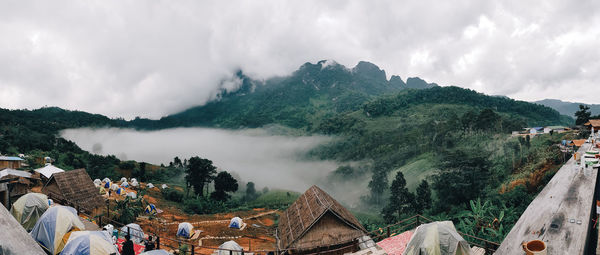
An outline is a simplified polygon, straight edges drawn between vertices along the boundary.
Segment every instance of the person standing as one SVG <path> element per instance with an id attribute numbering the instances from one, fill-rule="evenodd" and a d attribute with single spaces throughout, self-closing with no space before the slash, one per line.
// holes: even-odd
<path id="1" fill-rule="evenodd" d="M 122 255 L 135 255 L 133 242 L 132 242 L 130 238 L 131 238 L 130 235 L 126 235 L 125 237 L 126 241 L 123 243 L 122 250 Z"/>
<path id="2" fill-rule="evenodd" d="M 145 243 L 145 251 L 150 251 L 155 249 L 155 244 L 151 235 L 150 236 L 149 234 L 148 239 Z"/>

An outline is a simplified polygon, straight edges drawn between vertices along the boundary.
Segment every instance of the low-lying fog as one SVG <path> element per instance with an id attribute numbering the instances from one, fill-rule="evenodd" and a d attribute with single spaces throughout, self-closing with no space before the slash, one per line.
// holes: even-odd
<path id="1" fill-rule="evenodd" d="M 109 154 L 114 155 L 123 160 L 133 160 L 166 165 L 176 156 L 182 159 L 198 156 L 212 160 L 219 170 L 224 170 L 238 174 L 244 182 L 253 181 L 259 187 L 290 189 L 302 192 L 313 184 L 321 183 L 329 173 L 337 168 L 338 164 L 333 161 L 317 161 L 305 159 L 303 155 L 310 150 L 323 143 L 329 142 L 333 138 L 322 136 L 302 136 L 298 137 L 274 135 L 263 129 L 254 129 L 235 131 L 206 128 L 180 128 L 155 131 L 138 131 L 130 129 L 106 128 L 96 129 L 82 128 L 65 130 L 61 134 L 64 138 L 73 141 L 83 149 L 93 153 L 105 155 Z"/>

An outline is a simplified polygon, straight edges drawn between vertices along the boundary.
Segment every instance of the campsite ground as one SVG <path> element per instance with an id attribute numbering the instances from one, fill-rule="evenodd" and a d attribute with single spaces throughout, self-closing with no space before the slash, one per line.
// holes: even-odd
<path id="1" fill-rule="evenodd" d="M 152 217 L 143 216 L 138 218 L 136 223 L 140 225 L 145 232 L 158 234 L 161 238 L 161 248 L 175 249 L 179 247 L 178 239 L 176 235 L 178 224 L 182 222 L 190 222 L 194 226 L 194 230 L 202 230 L 197 239 L 187 241 L 197 246 L 210 247 L 217 247 L 221 244 L 227 241 L 232 240 L 236 242 L 246 250 L 275 250 L 275 223 L 280 212 L 281 211 L 262 208 L 240 211 L 216 214 L 202 215 L 190 215 L 184 212 L 173 202 L 163 199 L 162 195 L 158 188 L 148 189 L 144 200 L 155 205 L 162 212 Z M 234 217 L 241 217 L 246 225 L 243 230 L 234 229 L 228 227 L 230 219 Z M 211 254 L 215 250 L 207 248 L 195 249 L 196 254 Z M 113 193 L 111 200 L 123 198 Z"/>

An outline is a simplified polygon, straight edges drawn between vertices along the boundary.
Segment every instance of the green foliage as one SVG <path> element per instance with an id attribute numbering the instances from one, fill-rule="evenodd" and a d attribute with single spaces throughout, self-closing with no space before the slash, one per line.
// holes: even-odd
<path id="1" fill-rule="evenodd" d="M 244 199 L 246 201 L 252 201 L 256 199 L 260 195 L 256 193 L 255 184 L 252 182 L 248 182 L 246 185 L 246 189 Z"/>
<path id="2" fill-rule="evenodd" d="M 193 187 L 196 195 L 203 196 L 204 192 L 204 187 L 213 180 L 216 173 L 216 167 L 213 165 L 211 160 L 205 159 L 197 156 L 190 158 L 187 162 L 186 174 L 186 178 L 187 187 Z"/>
<path id="3" fill-rule="evenodd" d="M 387 176 L 386 169 L 381 167 L 377 167 L 373 169 L 373 175 L 371 180 L 368 185 L 368 187 L 370 190 L 370 196 L 368 200 L 371 203 L 380 204 L 383 198 L 384 193 L 388 187 L 388 181 Z"/>
<path id="4" fill-rule="evenodd" d="M 588 106 L 583 105 L 579 105 L 579 110 L 576 112 L 575 113 L 576 119 L 575 124 L 578 125 L 582 125 L 589 121 L 589 120 L 591 116 L 590 107 Z"/>
<path id="5" fill-rule="evenodd" d="M 177 202 L 179 203 L 183 201 L 184 195 L 182 192 L 175 189 L 169 188 L 165 189 L 162 189 L 161 192 L 164 198 L 171 201 Z"/>
<path id="6" fill-rule="evenodd" d="M 416 205 L 415 195 L 409 191 L 406 187 L 406 181 L 402 172 L 399 171 L 391 185 L 390 190 L 391 194 L 389 198 L 389 202 L 383 212 L 384 217 L 388 222 L 392 221 L 394 212 L 398 215 L 398 219 L 401 219 L 409 215 L 414 212 Z"/>
<path id="7" fill-rule="evenodd" d="M 232 177 L 227 171 L 223 171 L 218 173 L 214 180 L 215 191 L 211 193 L 211 199 L 219 201 L 227 201 L 231 196 L 226 192 L 234 192 L 238 190 L 238 184 L 237 180 Z"/>
<path id="8" fill-rule="evenodd" d="M 429 184 L 426 180 L 423 180 L 416 190 L 415 207 L 414 205 L 415 212 L 419 214 L 423 214 L 424 211 L 430 209 L 432 205 L 432 197 L 431 190 Z"/>
<path id="9" fill-rule="evenodd" d="M 126 196 L 124 200 L 116 200 L 116 205 L 115 209 L 118 214 L 117 222 L 128 223 L 134 222 L 138 215 L 142 212 L 144 207 L 141 201 L 141 197 L 144 195 L 140 195 L 138 199 L 129 199 L 131 198 Z"/>

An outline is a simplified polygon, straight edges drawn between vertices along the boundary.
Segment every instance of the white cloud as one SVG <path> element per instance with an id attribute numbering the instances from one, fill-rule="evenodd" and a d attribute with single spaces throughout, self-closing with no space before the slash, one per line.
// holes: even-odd
<path id="1" fill-rule="evenodd" d="M 329 59 L 350 67 L 362 60 L 373 62 L 385 70 L 388 75 L 397 74 L 403 77 L 419 76 L 431 82 L 473 88 L 489 94 L 502 94 L 525 100 L 556 98 L 600 104 L 594 92 L 599 81 L 600 53 L 596 47 L 600 39 L 600 2 L 589 0 L 575 3 L 565 0 L 546 1 L 542 3 L 475 1 L 295 1 L 151 1 L 132 1 L 3 1 L 0 6 L 0 107 L 15 108 L 34 108 L 51 105 L 128 118 L 139 116 L 155 118 L 203 103 L 214 95 L 216 86 L 238 69 L 259 79 L 288 74 L 305 62 Z"/>

